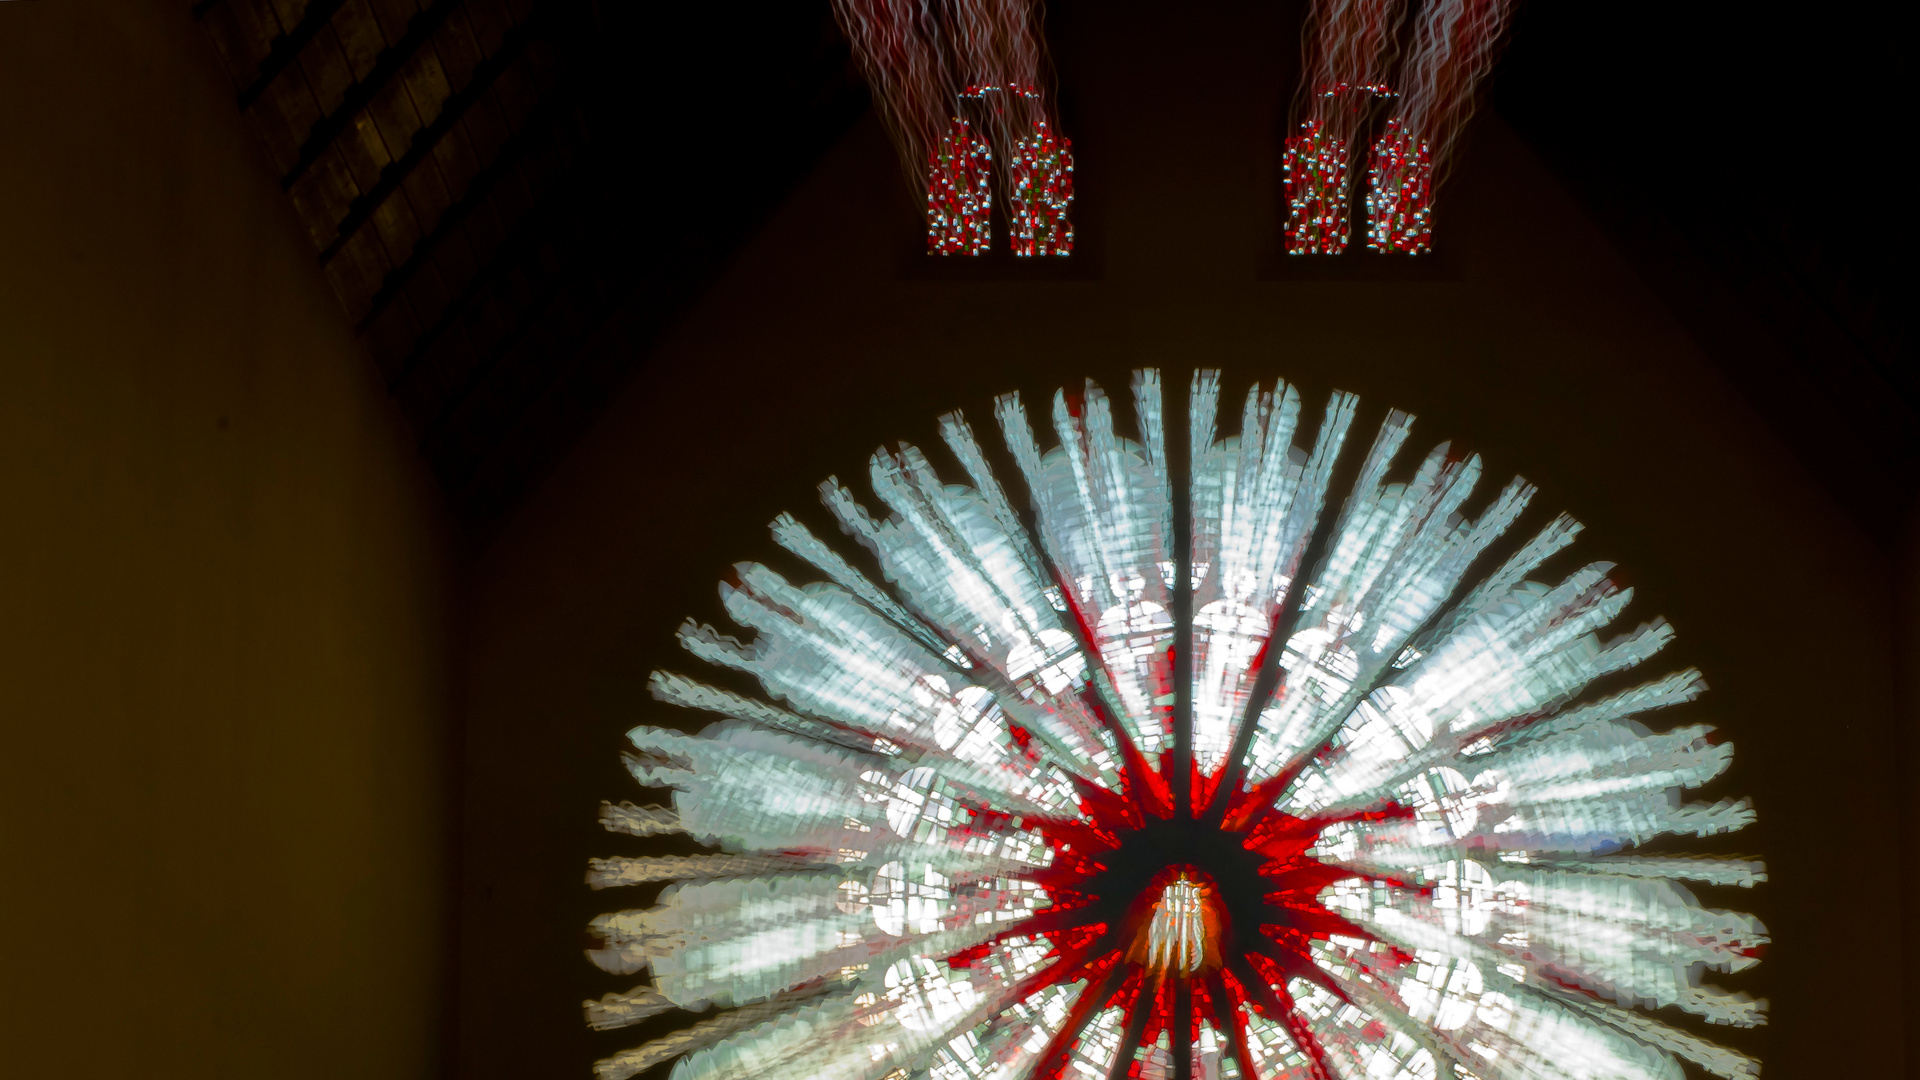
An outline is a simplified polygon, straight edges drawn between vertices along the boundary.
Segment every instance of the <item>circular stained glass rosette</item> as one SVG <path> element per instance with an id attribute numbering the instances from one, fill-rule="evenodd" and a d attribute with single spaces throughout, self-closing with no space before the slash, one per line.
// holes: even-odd
<path id="1" fill-rule="evenodd" d="M 1686 801 L 1730 765 L 1732 749 L 1698 725 L 1652 733 L 1641 718 L 1703 692 L 1693 669 L 1645 681 L 1630 673 L 1672 637 L 1662 620 L 1614 630 L 1632 596 L 1596 562 L 1551 585 L 1528 580 L 1580 530 L 1563 514 L 1527 539 L 1502 540 L 1534 492 L 1520 479 L 1468 508 L 1482 464 L 1443 445 L 1421 460 L 1401 457 L 1413 418 L 1391 411 L 1365 448 L 1351 447 L 1357 399 L 1337 393 L 1314 424 L 1291 386 L 1249 392 L 1234 435 L 1221 434 L 1217 372 L 1192 378 L 1183 450 L 1170 453 L 1158 372 L 1140 371 L 1133 384 L 1134 438 L 1098 386 L 1053 398 L 1047 450 L 1018 395 L 995 404 L 1009 462 L 997 472 L 961 415 L 942 417 L 948 475 L 912 445 L 873 456 L 870 504 L 833 478 L 820 488 L 827 508 L 854 542 L 837 550 L 789 515 L 773 522 L 774 540 L 816 570 L 804 584 L 748 562 L 720 592 L 747 640 L 689 622 L 681 642 L 758 698 L 671 673 L 653 675 L 655 697 L 714 718 L 698 735 L 640 726 L 626 763 L 642 787 L 672 790 L 672 806 L 606 805 L 602 820 L 616 833 L 687 833 L 706 853 L 593 860 L 595 888 L 655 884 L 656 902 L 595 919 L 597 965 L 649 981 L 587 1005 L 591 1023 L 666 1033 L 595 1065 L 606 1080 L 673 1063 L 673 1079 L 1004 1080 L 1123 1077 L 1296 1080 L 1682 1077 L 1682 1059 L 1725 1078 L 1757 1076 L 1758 1063 L 1694 1029 L 1762 1023 L 1764 1003 L 1701 980 L 1756 964 L 1765 930 L 1752 916 L 1702 907 L 1683 882 L 1752 886 L 1763 867 L 1740 857 L 1672 854 L 1675 837 L 1708 837 L 1752 822 L 1747 801 Z"/>

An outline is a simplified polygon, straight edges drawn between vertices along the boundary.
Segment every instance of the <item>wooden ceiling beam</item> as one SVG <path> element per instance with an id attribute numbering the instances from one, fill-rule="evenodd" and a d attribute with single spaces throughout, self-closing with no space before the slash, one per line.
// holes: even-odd
<path id="1" fill-rule="evenodd" d="M 415 132 L 404 155 L 384 165 L 373 188 L 353 200 L 346 215 L 339 224 L 336 237 L 319 253 L 319 264 L 326 266 L 356 231 L 368 221 L 379 207 L 401 184 L 406 177 L 458 123 L 475 101 L 485 94 L 502 72 L 517 59 L 538 33 L 543 22 L 542 13 L 551 8 L 539 8 L 533 17 L 513 27 L 503 39 L 498 50 L 479 64 L 466 84 L 447 98 L 436 117 L 426 126 Z M 409 256 L 408 261 L 424 246 L 422 242 Z"/>
<path id="2" fill-rule="evenodd" d="M 300 148 L 296 161 L 281 181 L 283 189 L 290 189 L 324 154 L 338 136 L 431 37 L 452 11 L 461 6 L 463 0 L 437 0 L 434 4 L 412 16 L 401 38 L 380 53 L 368 75 L 349 88 L 339 106 L 316 121 Z"/>
<path id="3" fill-rule="evenodd" d="M 390 303 L 402 293 L 411 279 L 440 246 L 479 208 L 485 204 L 497 186 L 513 173 L 534 148 L 541 146 L 558 119 L 572 108 L 570 97 L 563 88 L 544 98 L 522 127 L 502 144 L 496 157 L 477 174 L 459 200 L 444 211 L 429 234 L 416 245 L 404 263 L 390 271 L 375 294 L 369 299 L 367 312 L 355 328 L 364 335 Z"/>
<path id="4" fill-rule="evenodd" d="M 345 0 L 310 0 L 298 25 L 274 38 L 265 57 L 260 61 L 255 79 L 237 94 L 239 108 L 243 111 L 251 107 L 282 73 L 292 64 L 299 54 L 330 21 Z M 203 12 L 196 6 L 196 17 Z"/>

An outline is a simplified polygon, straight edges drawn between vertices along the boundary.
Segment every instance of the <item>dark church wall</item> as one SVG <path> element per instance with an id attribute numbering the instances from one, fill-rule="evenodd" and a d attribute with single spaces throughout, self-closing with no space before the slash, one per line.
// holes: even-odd
<path id="1" fill-rule="evenodd" d="M 0 3 L 0 781 L 0 1075 L 19 1078 L 115 1075 L 202 1080 L 415 1078 L 435 1073 L 446 996 L 447 748 L 452 734 L 454 565 L 436 494 L 394 409 L 350 335 L 184 4 L 139 0 Z"/>
<path id="2" fill-rule="evenodd" d="M 671 638 L 683 616 L 726 625 L 713 585 L 737 559 L 778 560 L 765 523 L 786 509 L 833 533 L 812 491 L 830 473 L 863 485 L 867 454 L 888 439 L 938 446 L 934 417 L 957 406 L 988 428 L 992 395 L 1019 387 L 1032 403 L 1087 375 L 1123 396 L 1130 368 L 1158 365 L 1178 389 L 1196 365 L 1223 368 L 1234 402 L 1252 380 L 1297 380 L 1312 409 L 1335 387 L 1359 392 L 1375 421 L 1389 404 L 1417 413 L 1416 444 L 1451 439 L 1486 456 L 1490 489 L 1517 471 L 1542 488 L 1523 530 L 1564 508 L 1588 524 L 1574 556 L 1617 561 L 1639 593 L 1622 627 L 1665 614 L 1680 636 L 1653 671 L 1699 665 L 1714 689 L 1702 702 L 1659 723 L 1714 722 L 1739 748 L 1732 772 L 1696 797 L 1754 796 L 1762 824 L 1699 849 L 1764 853 L 1773 879 L 1753 892 L 1701 890 L 1707 903 L 1756 911 L 1776 937 L 1764 965 L 1733 983 L 1774 1003 L 1771 1028 L 1707 1033 L 1761 1056 L 1770 1079 L 1894 1075 L 1903 1050 L 1898 904 L 1887 898 L 1900 821 L 1890 559 L 1850 523 L 1649 293 L 1552 176 L 1494 116 L 1482 117 L 1438 207 L 1438 259 L 1421 268 L 1369 264 L 1321 274 L 1272 255 L 1273 147 L 1293 50 L 1283 13 L 1191 15 L 1148 22 L 1068 5 L 1051 28 L 1080 166 L 1082 250 L 1070 272 L 936 265 L 913 253 L 917 222 L 880 131 L 868 120 L 845 139 L 480 558 L 474 572 L 466 685 L 458 1073 L 466 1078 L 581 1074 L 587 1062 L 637 1040 L 583 1029 L 577 1002 L 638 981 L 600 975 L 581 955 L 586 920 L 624 901 L 580 884 L 586 857 L 639 850 L 594 824 L 597 801 L 636 795 L 617 757 L 629 726 L 697 722 L 649 700 L 643 682 L 653 668 L 696 669 Z M 615 328 L 598 347 L 628 348 Z"/>

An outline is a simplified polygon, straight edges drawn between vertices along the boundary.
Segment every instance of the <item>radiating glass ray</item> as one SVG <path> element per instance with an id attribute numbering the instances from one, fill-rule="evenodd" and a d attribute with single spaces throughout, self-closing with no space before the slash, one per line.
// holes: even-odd
<path id="1" fill-rule="evenodd" d="M 1268 393 L 1256 385 L 1248 392 L 1239 435 L 1214 442 L 1212 436 L 1219 381 L 1214 373 L 1200 372 L 1193 384 L 1192 568 L 1195 654 L 1193 696 L 1195 753 L 1203 773 L 1216 769 L 1229 752 L 1273 627 L 1299 573 L 1313 527 L 1325 502 L 1331 467 L 1351 423 L 1357 398 L 1338 393 L 1329 404 L 1309 453 L 1294 442 L 1301 409 L 1297 390 L 1280 382 Z"/>

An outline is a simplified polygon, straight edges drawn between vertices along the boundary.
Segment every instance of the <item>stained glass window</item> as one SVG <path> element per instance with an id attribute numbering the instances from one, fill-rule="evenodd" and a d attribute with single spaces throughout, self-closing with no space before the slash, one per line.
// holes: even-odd
<path id="1" fill-rule="evenodd" d="M 1643 1010 L 1671 1008 L 1723 1026 L 1761 1024 L 1765 1003 L 1705 980 L 1756 964 L 1766 931 L 1752 916 L 1703 907 L 1684 883 L 1753 886 L 1764 867 L 1738 856 L 1647 854 L 1648 841 L 1729 833 L 1754 820 L 1746 800 L 1687 801 L 1731 763 L 1732 747 L 1698 724 L 1655 729 L 1656 714 L 1704 691 L 1699 671 L 1631 678 L 1673 635 L 1662 619 L 1621 628 L 1632 594 L 1596 562 L 1553 582 L 1530 579 L 1581 530 L 1563 514 L 1529 537 L 1507 538 L 1535 491 L 1517 478 L 1467 514 L 1483 466 L 1447 445 L 1402 463 L 1413 417 L 1391 411 L 1364 448 L 1347 451 L 1358 402 L 1336 393 L 1311 429 L 1294 387 L 1251 390 L 1233 436 L 1220 434 L 1218 375 L 1200 371 L 1188 385 L 1184 454 L 1170 454 L 1159 374 L 1144 370 L 1132 385 L 1134 438 L 1098 386 L 1053 398 L 1047 450 L 1018 395 L 996 403 L 1014 483 L 1003 481 L 963 416 L 943 417 L 940 430 L 968 483 L 951 483 L 912 445 L 875 453 L 869 477 L 877 508 L 831 478 L 820 492 L 868 570 L 787 514 L 773 522 L 774 540 L 819 571 L 804 583 L 749 562 L 720 590 L 736 630 L 686 624 L 680 638 L 694 658 L 755 678 L 765 695 L 753 698 L 683 674 L 655 673 L 654 696 L 712 720 L 699 734 L 638 726 L 626 764 L 641 786 L 672 791 L 670 806 L 607 805 L 602 821 L 618 834 L 684 833 L 711 848 L 706 854 L 595 859 L 588 880 L 598 888 L 670 881 L 655 903 L 595 919 L 597 965 L 648 982 L 588 1005 L 588 1021 L 603 1029 L 690 1009 L 689 1026 L 595 1065 L 610 1080 L 674 1060 L 674 1079 L 1005 1080 L 1126 1077 L 1290 1080 L 1679 1077 L 1682 1059 L 1729 1080 L 1758 1076 L 1757 1062 Z"/>

